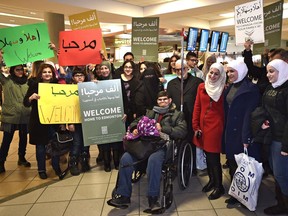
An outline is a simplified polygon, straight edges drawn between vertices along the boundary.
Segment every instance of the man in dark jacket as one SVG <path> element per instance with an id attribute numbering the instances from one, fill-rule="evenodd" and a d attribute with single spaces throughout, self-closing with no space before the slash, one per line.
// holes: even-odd
<path id="1" fill-rule="evenodd" d="M 162 91 L 158 93 L 158 98 L 157 100 L 158 106 L 154 106 L 153 110 L 147 110 L 146 116 L 150 119 L 155 119 L 157 123 L 156 122 L 155 128 L 161 133 L 168 135 L 172 139 L 184 139 L 187 133 L 187 127 L 184 117 L 183 113 L 176 110 L 175 104 L 172 104 L 172 99 L 168 97 L 167 92 Z M 126 208 L 131 203 L 130 199 L 132 191 L 132 185 L 131 181 L 134 168 L 133 164 L 138 160 L 134 156 L 127 152 L 125 152 L 120 161 L 120 167 L 118 175 L 117 187 L 116 192 L 117 195 L 107 202 L 107 204 L 118 208 Z M 162 166 L 166 156 L 166 145 L 149 156 L 147 166 L 148 187 L 147 196 L 148 196 L 149 208 L 153 211 L 160 208 L 158 200 L 160 193 L 160 186 Z M 135 136 L 138 134 L 137 125 L 139 118 L 130 124 L 131 131 Z"/>
<path id="2" fill-rule="evenodd" d="M 175 104 L 176 104 L 177 110 L 181 110 L 181 94 L 183 94 L 183 107 L 183 111 L 185 115 L 185 119 L 187 123 L 187 128 L 188 132 L 187 141 L 191 144 L 194 133 L 192 127 L 192 120 L 194 105 L 196 98 L 197 93 L 198 85 L 203 82 L 200 78 L 192 76 L 188 71 L 188 66 L 185 60 L 183 60 L 183 93 L 181 91 L 181 59 L 180 59 L 176 61 L 175 68 L 178 77 L 172 80 L 168 83 L 167 90 L 168 94 L 172 99 Z M 192 147 L 193 151 L 193 175 L 196 175 L 197 172 L 196 167 L 196 147 L 193 143 Z"/>

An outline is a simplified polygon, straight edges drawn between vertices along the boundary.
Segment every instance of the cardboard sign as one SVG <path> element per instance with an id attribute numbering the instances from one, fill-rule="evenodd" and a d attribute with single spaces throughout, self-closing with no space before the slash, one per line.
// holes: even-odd
<path id="1" fill-rule="evenodd" d="M 54 53 L 49 47 L 50 39 L 48 31 L 47 24 L 45 23 L 37 23 L 39 24 L 34 24 L 15 27 L 4 28 L 0 29 L 0 50 L 4 51 L 3 57 L 5 62 L 8 67 L 12 66 L 40 60 L 47 58 L 54 57 Z"/>
<path id="2" fill-rule="evenodd" d="M 87 30 L 63 31 L 59 35 L 59 40 L 60 52 L 58 57 L 60 66 L 86 65 L 92 63 L 96 64 L 101 63 L 102 60 L 100 54 L 102 40 L 102 36 L 101 29 L 91 29 Z"/>
<path id="3" fill-rule="evenodd" d="M 38 93 L 40 97 L 38 101 L 38 108 L 39 116 L 41 124 L 60 124 L 77 123 L 81 123 L 80 110 L 79 102 L 78 89 L 77 85 L 69 84 L 57 84 L 43 83 L 39 83 L 39 88 Z"/>

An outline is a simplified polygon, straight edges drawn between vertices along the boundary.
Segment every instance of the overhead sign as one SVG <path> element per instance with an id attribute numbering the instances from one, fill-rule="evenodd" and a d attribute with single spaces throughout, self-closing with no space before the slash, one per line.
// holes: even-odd
<path id="1" fill-rule="evenodd" d="M 7 66 L 12 66 L 26 63 L 44 59 L 54 57 L 54 53 L 49 47 L 50 39 L 48 31 L 47 24 L 45 23 L 37 23 L 39 24 L 34 24 L 15 27 L 4 28 L 0 29 L 0 50 L 4 51 L 3 57 L 5 62 Z"/>
<path id="2" fill-rule="evenodd" d="M 96 10 L 92 10 L 81 13 L 72 15 L 69 16 L 69 20 L 71 25 L 71 29 L 73 30 L 92 29 L 101 29 Z M 105 43 L 103 37 L 102 40 L 102 48 L 104 52 L 105 56 L 107 56 Z"/>
<path id="3" fill-rule="evenodd" d="M 84 145 L 87 146 L 93 144 L 102 144 L 115 142 L 122 141 L 123 137 L 125 133 L 125 123 L 121 120 L 124 114 L 124 110 L 122 97 L 122 93 L 121 82 L 119 78 L 114 80 L 99 81 L 96 83 L 92 82 L 88 82 L 78 83 L 78 88 L 82 121 L 82 126 L 84 141 Z"/>
<path id="4" fill-rule="evenodd" d="M 158 51 L 159 29 L 159 17 L 151 17 L 149 18 L 132 18 L 132 52 L 134 55 L 136 61 L 140 61 L 140 59 L 144 59 L 146 61 L 158 62 Z"/>
<path id="5" fill-rule="evenodd" d="M 90 63 L 99 64 L 102 60 L 100 55 L 102 36 L 101 29 L 90 29 L 88 30 L 62 31 L 59 35 L 59 42 L 60 50 L 58 58 L 59 60 L 59 64 L 63 66 L 81 65 L 85 65 Z"/>
<path id="6" fill-rule="evenodd" d="M 262 43 L 265 41 L 264 34 L 264 27 L 263 6 L 263 0 L 255 0 L 257 1 L 253 1 L 243 4 L 239 5 L 235 7 L 235 29 L 236 45 L 242 45 L 246 42 L 244 41 L 250 40 L 254 42 L 255 43 Z"/>
<path id="7" fill-rule="evenodd" d="M 40 97 L 38 101 L 38 107 L 39 117 L 41 124 L 56 124 L 81 123 L 80 112 L 79 100 L 78 93 L 78 89 L 77 85 L 69 84 L 59 84 L 43 83 L 39 83 L 39 88 L 38 93 Z"/>
<path id="8" fill-rule="evenodd" d="M 283 0 L 264 7 L 264 25 L 265 39 L 265 43 L 255 44 L 253 47 L 253 53 L 256 54 L 262 54 L 264 50 L 264 49 L 268 49 L 277 48 L 281 47 L 281 40 L 282 26 L 283 6 Z"/>

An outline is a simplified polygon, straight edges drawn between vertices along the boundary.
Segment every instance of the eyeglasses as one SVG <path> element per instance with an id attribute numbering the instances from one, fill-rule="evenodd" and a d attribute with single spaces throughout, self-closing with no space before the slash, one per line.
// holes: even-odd
<path id="1" fill-rule="evenodd" d="M 73 76 L 79 78 L 80 77 L 84 77 L 84 75 L 82 74 L 77 74 Z"/>
<path id="2" fill-rule="evenodd" d="M 125 66 L 124 69 L 133 69 L 133 67 L 131 66 Z"/>
<path id="3" fill-rule="evenodd" d="M 165 101 L 169 99 L 167 98 L 159 98 L 156 100 L 161 101 Z"/>
<path id="4" fill-rule="evenodd" d="M 193 62 L 198 62 L 198 59 L 188 59 Z"/>

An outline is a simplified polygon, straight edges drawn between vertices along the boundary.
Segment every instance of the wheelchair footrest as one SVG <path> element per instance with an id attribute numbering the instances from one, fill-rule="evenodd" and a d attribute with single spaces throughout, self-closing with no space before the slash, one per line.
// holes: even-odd
<path id="1" fill-rule="evenodd" d="M 152 210 L 149 208 L 147 209 L 146 209 L 142 212 L 149 214 L 163 214 L 164 213 L 166 209 L 165 208 L 155 209 L 157 210 Z"/>

